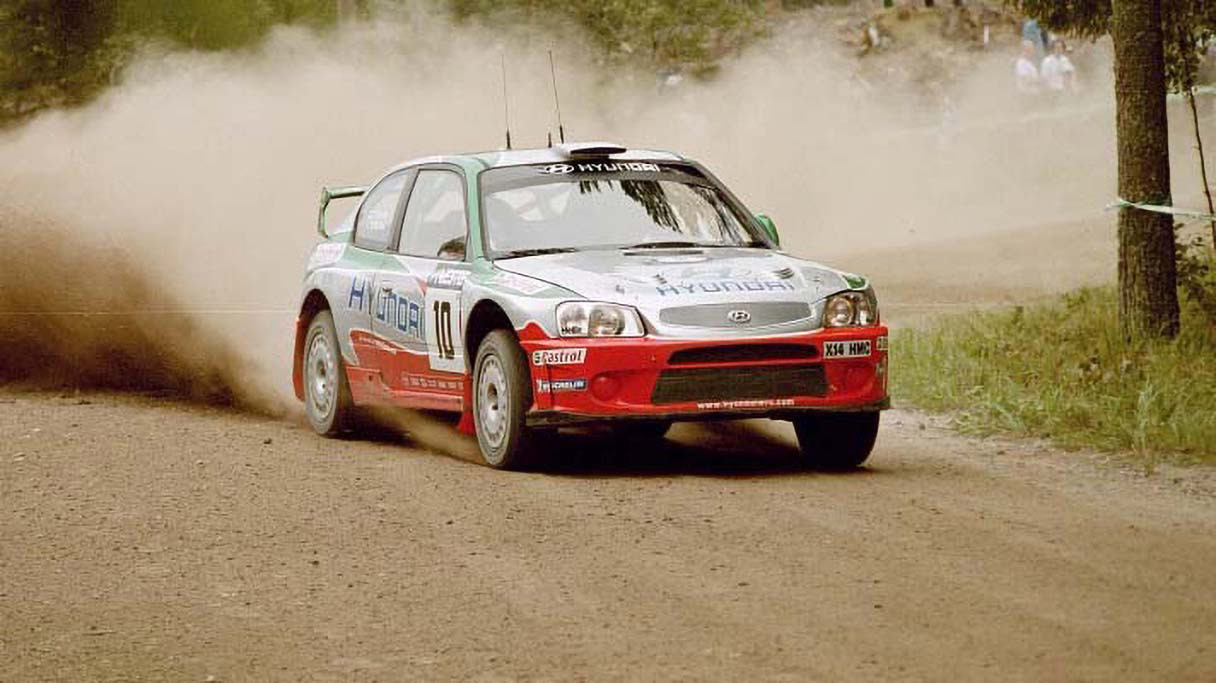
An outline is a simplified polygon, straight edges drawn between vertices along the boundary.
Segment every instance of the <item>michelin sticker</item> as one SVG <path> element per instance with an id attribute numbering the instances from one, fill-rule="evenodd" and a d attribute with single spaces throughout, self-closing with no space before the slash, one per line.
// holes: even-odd
<path id="1" fill-rule="evenodd" d="M 541 393 L 558 392 L 581 391 L 587 389 L 587 381 L 583 379 L 556 380 L 550 381 L 539 379 L 537 381 L 537 391 Z"/>
<path id="2" fill-rule="evenodd" d="M 568 348 L 570 349 L 538 350 L 532 353 L 532 360 L 533 364 L 538 366 L 553 365 L 579 365 L 585 363 L 586 352 L 586 348 Z"/>

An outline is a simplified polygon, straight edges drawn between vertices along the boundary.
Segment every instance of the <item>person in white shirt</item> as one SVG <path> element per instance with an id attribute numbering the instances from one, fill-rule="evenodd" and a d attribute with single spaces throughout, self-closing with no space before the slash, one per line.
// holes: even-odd
<path id="1" fill-rule="evenodd" d="M 1022 43 L 1022 54 L 1015 63 L 1015 74 L 1017 91 L 1024 94 L 1034 94 L 1039 92 L 1040 86 L 1040 76 L 1039 71 L 1035 64 L 1036 49 L 1033 43 L 1027 40 Z"/>
<path id="2" fill-rule="evenodd" d="M 1056 41 L 1053 45 L 1053 52 L 1043 60 L 1040 71 L 1040 78 L 1049 93 L 1062 93 L 1075 91 L 1076 86 L 1075 79 L 1076 69 L 1065 53 L 1065 47 L 1062 41 Z"/>

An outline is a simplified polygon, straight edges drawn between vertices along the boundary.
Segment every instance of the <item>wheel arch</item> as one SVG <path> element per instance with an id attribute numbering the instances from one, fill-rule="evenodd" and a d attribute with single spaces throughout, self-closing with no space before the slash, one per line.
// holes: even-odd
<path id="1" fill-rule="evenodd" d="M 464 338 L 468 370 L 471 376 L 477 353 L 478 348 L 484 338 L 492 331 L 496 329 L 507 329 L 513 336 L 517 336 L 513 322 L 501 305 L 491 299 L 482 299 L 473 306 L 468 317 L 464 334 Z"/>
<path id="2" fill-rule="evenodd" d="M 299 400 L 304 400 L 303 371 L 303 358 L 304 346 L 309 326 L 316 315 L 322 311 L 331 310 L 331 307 L 325 294 L 319 289 L 314 288 L 307 293 L 302 302 L 297 319 L 293 358 L 292 382 L 295 394 Z"/>

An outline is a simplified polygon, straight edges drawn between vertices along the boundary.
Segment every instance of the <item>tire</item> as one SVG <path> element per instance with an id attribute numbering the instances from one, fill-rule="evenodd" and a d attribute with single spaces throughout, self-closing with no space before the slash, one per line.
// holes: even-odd
<path id="1" fill-rule="evenodd" d="M 616 431 L 623 439 L 642 443 L 659 441 L 665 438 L 672 425 L 671 420 L 648 421 L 628 422 L 617 427 Z"/>
<path id="2" fill-rule="evenodd" d="M 303 362 L 306 413 L 310 424 L 317 433 L 330 438 L 351 430 L 354 425 L 354 406 L 331 311 L 326 310 L 318 313 L 310 323 L 305 340 Z"/>
<path id="3" fill-rule="evenodd" d="M 806 415 L 793 421 L 799 444 L 804 456 L 813 467 L 828 470 L 847 470 L 856 468 L 866 461 L 875 445 L 880 419 L 880 412 L 862 412 L 858 413 L 823 413 Z"/>
<path id="4" fill-rule="evenodd" d="M 531 378 L 527 359 L 513 334 L 507 330 L 499 329 L 490 332 L 479 345 L 473 372 L 473 413 L 475 429 L 480 452 L 485 463 L 495 469 L 516 470 L 525 468 L 532 463 L 537 435 L 525 426 L 526 414 L 532 404 Z"/>

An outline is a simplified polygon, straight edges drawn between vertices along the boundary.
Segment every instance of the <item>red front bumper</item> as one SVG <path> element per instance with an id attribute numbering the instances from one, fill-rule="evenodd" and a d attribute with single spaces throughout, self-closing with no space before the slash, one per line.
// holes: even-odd
<path id="1" fill-rule="evenodd" d="M 527 422 L 535 427 L 626 418 L 691 420 L 730 417 L 786 417 L 810 410 L 858 411 L 883 409 L 889 404 L 887 389 L 887 329 L 883 327 L 837 330 L 808 334 L 752 339 L 663 340 L 648 338 L 620 339 L 551 339 L 535 326 L 520 331 L 520 340 L 530 362 L 535 403 Z M 856 356 L 868 341 L 868 354 Z M 860 342 L 842 347 L 830 342 Z M 843 351 L 845 357 L 827 357 Z"/>

